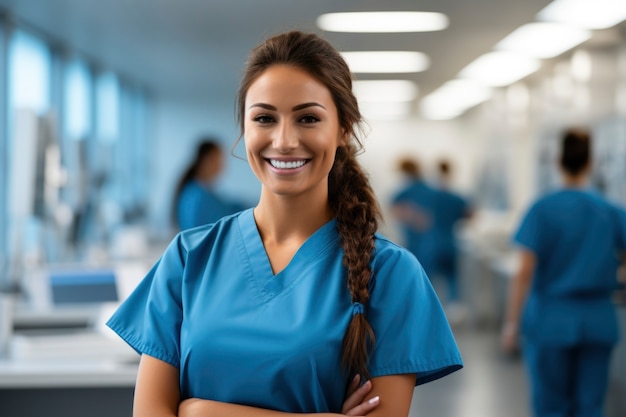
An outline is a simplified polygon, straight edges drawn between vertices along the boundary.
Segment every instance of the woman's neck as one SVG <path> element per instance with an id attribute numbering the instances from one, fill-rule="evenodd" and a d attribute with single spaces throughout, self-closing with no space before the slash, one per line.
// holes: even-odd
<path id="1" fill-rule="evenodd" d="M 306 239 L 321 227 L 333 218 L 333 214 L 326 199 L 313 200 L 309 198 L 287 197 L 273 195 L 265 195 L 262 191 L 259 203 L 254 210 L 255 220 L 263 238 L 270 238 L 275 241 L 287 240 L 294 238 Z"/>

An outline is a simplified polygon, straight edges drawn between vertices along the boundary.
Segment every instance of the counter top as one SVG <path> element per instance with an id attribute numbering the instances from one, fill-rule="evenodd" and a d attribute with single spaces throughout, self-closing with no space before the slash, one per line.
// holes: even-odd
<path id="1" fill-rule="evenodd" d="M 137 371 L 137 363 L 124 363 L 108 360 L 73 359 L 68 358 L 63 360 L 31 361 L 0 360 L 0 389 L 31 388 L 63 388 L 76 387 L 80 388 L 97 387 L 134 387 Z"/>
<path id="2" fill-rule="evenodd" d="M 90 387 L 134 387 L 139 359 L 139 355 L 119 339 L 115 339 L 94 331 L 72 333 L 16 335 L 12 339 L 11 354 L 8 358 L 0 359 L 0 388 L 45 388 Z"/>

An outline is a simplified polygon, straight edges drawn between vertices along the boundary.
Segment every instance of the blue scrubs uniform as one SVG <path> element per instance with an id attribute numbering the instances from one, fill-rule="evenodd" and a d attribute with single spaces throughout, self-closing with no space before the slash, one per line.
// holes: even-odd
<path id="1" fill-rule="evenodd" d="M 413 180 L 404 188 L 397 193 L 392 199 L 392 205 L 403 204 L 408 204 L 413 206 L 424 215 L 428 223 L 424 229 L 420 230 L 406 224 L 401 224 L 404 241 L 404 246 L 416 256 L 426 272 L 431 278 L 436 268 L 438 254 L 437 247 L 437 235 L 434 225 L 434 212 L 437 199 L 437 191 L 421 180 Z"/>
<path id="2" fill-rule="evenodd" d="M 181 192 L 177 203 L 178 217 L 178 223 L 181 230 L 185 230 L 191 228 L 212 223 L 224 216 L 243 210 L 243 206 L 227 201 L 219 196 L 212 190 L 198 181 L 192 180 L 185 185 Z"/>
<path id="3" fill-rule="evenodd" d="M 339 237 L 333 220 L 316 231 L 300 248 L 286 268 L 277 274 L 273 273 L 254 219 L 251 209 L 222 219 L 214 224 L 181 232 L 136 289 L 106 323 L 136 350 L 167 362 L 180 369 L 180 386 L 182 399 L 196 397 L 290 412 L 340 412 L 349 378 L 342 369 L 341 350 L 344 333 L 357 307 L 352 305 L 346 282 Z M 372 265 L 371 299 L 365 312 L 376 334 L 376 343 L 370 357 L 369 368 L 372 377 L 394 374 L 417 373 L 416 385 L 442 377 L 462 367 L 461 356 L 435 293 L 416 258 L 404 249 L 381 237 L 377 237 Z"/>
<path id="4" fill-rule="evenodd" d="M 458 221 L 467 216 L 469 208 L 467 201 L 459 195 L 450 191 L 438 189 L 434 213 L 434 232 L 436 236 L 437 248 L 436 264 L 434 273 L 442 275 L 446 280 L 448 287 L 448 301 L 454 302 L 459 300 L 457 266 L 457 249 L 456 237 L 454 228 Z"/>
<path id="5" fill-rule="evenodd" d="M 617 285 L 618 254 L 626 249 L 626 211 L 607 202 L 598 195 L 586 190 L 564 189 L 547 195 L 539 200 L 530 208 L 514 238 L 515 242 L 536 254 L 536 265 L 527 302 L 522 317 L 522 333 L 525 339 L 525 358 L 530 376 L 535 416 L 601 417 L 608 377 L 611 349 L 618 339 L 618 327 L 615 307 L 610 298 Z"/>

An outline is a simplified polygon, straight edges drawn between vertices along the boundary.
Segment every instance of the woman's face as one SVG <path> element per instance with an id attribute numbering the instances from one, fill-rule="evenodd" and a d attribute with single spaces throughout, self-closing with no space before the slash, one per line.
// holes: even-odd
<path id="1" fill-rule="evenodd" d="M 247 155 L 250 166 L 267 191 L 281 195 L 298 195 L 309 192 L 316 196 L 327 196 L 328 175 L 333 165 L 337 147 L 341 145 L 344 139 L 339 123 L 337 110 L 328 88 L 304 70 L 292 66 L 276 65 L 267 69 L 252 83 L 247 92 L 245 102 L 244 133 Z"/>
<path id="2" fill-rule="evenodd" d="M 197 174 L 197 178 L 201 181 L 209 182 L 215 179 L 221 172 L 223 168 L 223 152 L 219 149 L 215 149 L 207 154 L 202 158 L 198 168 Z"/>

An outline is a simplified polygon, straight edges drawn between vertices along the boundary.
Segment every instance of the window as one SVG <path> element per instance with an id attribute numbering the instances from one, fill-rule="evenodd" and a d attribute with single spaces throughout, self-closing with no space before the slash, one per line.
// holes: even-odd
<path id="1" fill-rule="evenodd" d="M 86 65 L 82 62 L 78 60 L 69 61 L 65 71 L 64 113 L 64 133 L 69 140 L 84 140 L 91 132 L 91 75 Z"/>
<path id="2" fill-rule="evenodd" d="M 44 196 L 44 188 L 42 184 L 42 161 L 45 150 L 37 132 L 46 123 L 41 117 L 45 116 L 50 107 L 51 55 L 48 47 L 43 41 L 27 32 L 16 30 L 9 39 L 7 47 L 7 64 L 8 74 L 7 97 L 7 144 L 6 149 L 9 163 L 7 191 L 8 221 L 9 229 L 7 239 L 10 259 L 19 260 L 21 256 L 40 252 L 41 246 L 37 229 L 36 217 L 42 213 L 41 209 Z"/>
<path id="3" fill-rule="evenodd" d="M 97 133 L 98 142 L 111 143 L 116 142 L 119 134 L 119 106 L 120 108 L 119 87 L 117 77 L 111 73 L 100 74 L 96 82 L 96 93 L 97 119 L 96 123 Z"/>
<path id="4" fill-rule="evenodd" d="M 39 114 L 43 114 L 48 110 L 50 103 L 50 75 L 51 57 L 47 45 L 42 41 L 26 32 L 16 31 L 9 43 L 9 55 L 8 59 L 9 73 L 9 110 L 24 109 L 29 109 Z"/>
<path id="5" fill-rule="evenodd" d="M 62 128 L 63 136 L 62 144 L 63 164 L 68 174 L 62 195 L 63 201 L 79 216 L 83 216 L 89 203 L 88 199 L 91 176 L 88 149 L 91 144 L 92 124 L 91 74 L 86 64 L 78 59 L 67 61 L 63 69 L 62 95 L 63 105 L 63 124 Z"/>

